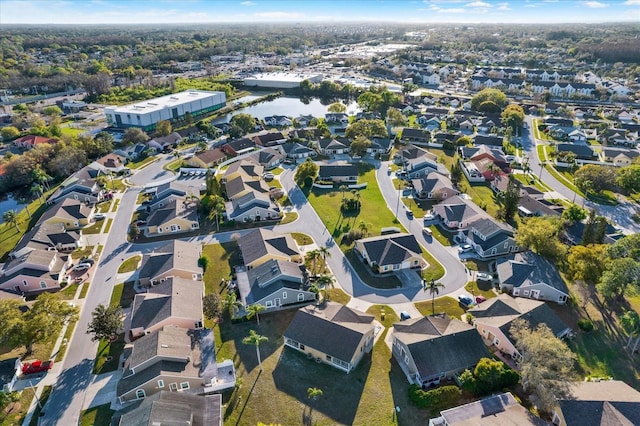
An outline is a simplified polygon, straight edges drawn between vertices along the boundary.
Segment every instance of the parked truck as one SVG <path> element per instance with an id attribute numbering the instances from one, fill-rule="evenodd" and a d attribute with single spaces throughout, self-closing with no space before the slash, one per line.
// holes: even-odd
<path id="1" fill-rule="evenodd" d="M 22 364 L 21 371 L 23 375 L 28 375 L 46 372 L 52 368 L 54 363 L 53 360 L 44 361 L 38 360 L 27 362 Z"/>

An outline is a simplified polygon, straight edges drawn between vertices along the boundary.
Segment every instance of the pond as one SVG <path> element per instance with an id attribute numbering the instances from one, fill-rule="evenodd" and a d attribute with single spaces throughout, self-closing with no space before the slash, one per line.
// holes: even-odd
<path id="1" fill-rule="evenodd" d="M 232 116 L 241 113 L 247 113 L 257 118 L 262 119 L 267 116 L 278 115 L 288 116 L 294 118 L 300 115 L 311 115 L 317 118 L 323 117 L 328 111 L 328 105 L 323 105 L 319 98 L 311 98 L 309 102 L 305 103 L 297 97 L 280 97 L 271 101 L 260 103 L 228 114 L 213 121 L 214 124 L 224 123 L 228 123 Z M 347 114 L 352 115 L 361 111 L 356 102 L 354 101 L 346 104 L 347 108 Z M 254 101 L 258 96 L 245 96 L 232 103 Z"/>
<path id="2" fill-rule="evenodd" d="M 4 213 L 10 210 L 15 210 L 18 212 L 23 209 L 26 204 L 21 201 L 24 201 L 13 197 L 13 194 L 9 193 L 10 194 L 4 194 L 0 195 L 0 223 L 3 223 L 4 221 L 3 217 Z"/>

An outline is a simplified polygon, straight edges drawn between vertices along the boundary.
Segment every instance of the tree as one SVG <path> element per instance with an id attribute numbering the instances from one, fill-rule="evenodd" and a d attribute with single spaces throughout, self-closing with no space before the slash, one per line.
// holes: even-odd
<path id="1" fill-rule="evenodd" d="M 616 181 L 618 185 L 628 191 L 633 192 L 640 192 L 640 165 L 637 164 L 633 164 L 625 167 L 618 168 Z"/>
<path id="2" fill-rule="evenodd" d="M 612 245 L 608 246 L 607 252 L 610 258 L 614 258 L 629 257 L 638 261 L 640 261 L 640 234 L 636 233 L 635 234 L 627 235 L 623 237 L 618 240 Z"/>
<path id="3" fill-rule="evenodd" d="M 349 125 L 345 132 L 345 137 L 350 138 L 355 138 L 358 136 L 363 136 L 369 139 L 375 137 L 387 137 L 388 133 L 384 122 L 380 120 L 361 119 Z"/>
<path id="4" fill-rule="evenodd" d="M 439 282 L 435 282 L 432 278 L 430 281 L 424 281 L 423 292 L 428 290 L 432 298 L 432 315 L 435 316 L 435 296 L 438 295 L 441 288 L 445 288 L 445 285 Z"/>
<path id="5" fill-rule="evenodd" d="M 635 352 L 640 341 L 640 317 L 636 311 L 631 310 L 627 310 L 620 318 L 621 325 L 629 337 L 624 349 L 629 349 L 633 338 L 636 338 L 631 354 Z"/>
<path id="6" fill-rule="evenodd" d="M 474 369 L 473 376 L 475 380 L 474 393 L 478 395 L 486 394 L 500 389 L 514 385 L 518 382 L 519 376 L 516 372 L 506 367 L 503 361 L 487 358 L 481 358 Z"/>
<path id="7" fill-rule="evenodd" d="M 357 103 L 363 110 L 368 111 L 379 111 L 381 108 L 383 102 L 382 98 L 379 93 L 374 93 L 370 91 L 366 91 L 360 95 L 357 99 Z"/>
<path id="8" fill-rule="evenodd" d="M 237 295 L 235 291 L 231 291 L 233 292 L 228 292 L 224 299 L 223 304 L 224 309 L 228 310 L 230 317 L 233 318 L 235 313 L 237 309 L 241 308 L 243 306 L 241 301 L 237 300 Z"/>
<path id="9" fill-rule="evenodd" d="M 7 141 L 12 140 L 16 138 L 20 135 L 20 132 L 16 127 L 12 126 L 5 126 L 0 129 L 0 134 L 2 137 L 3 141 Z"/>
<path id="10" fill-rule="evenodd" d="M 595 284 L 599 282 L 606 268 L 607 250 L 607 245 L 601 244 L 591 244 L 587 245 L 577 245 L 570 247 L 567 262 L 568 266 L 567 273 L 570 279 L 577 281 L 586 289 L 591 298 L 594 294 Z M 586 307 L 587 299 L 585 296 L 583 306 Z"/>
<path id="11" fill-rule="evenodd" d="M 605 217 L 598 216 L 596 210 L 592 209 L 589 213 L 585 225 L 581 239 L 581 245 L 592 244 L 602 244 L 608 224 Z"/>
<path id="12" fill-rule="evenodd" d="M 208 294 L 203 297 L 203 312 L 205 317 L 210 320 L 217 320 L 221 316 L 222 312 L 222 306 L 221 299 L 218 293 L 213 292 Z"/>
<path id="13" fill-rule="evenodd" d="M 18 215 L 16 211 L 14 210 L 9 210 L 3 213 L 3 219 L 8 225 L 12 225 L 16 227 L 16 232 L 20 232 L 20 230 L 18 226 Z"/>
<path id="14" fill-rule="evenodd" d="M 453 158 L 453 160 L 451 170 L 451 179 L 452 183 L 457 184 L 462 180 L 463 174 L 462 167 L 460 163 L 458 155 L 456 154 Z"/>
<path id="15" fill-rule="evenodd" d="M 166 136 L 172 133 L 172 126 L 169 120 L 161 120 L 156 123 L 156 127 L 155 131 L 156 135 L 161 136 Z"/>
<path id="16" fill-rule="evenodd" d="M 134 241 L 138 239 L 138 238 L 141 234 L 142 233 L 140 227 L 135 223 L 131 223 L 129 230 L 128 237 L 129 235 L 130 240 Z"/>
<path id="17" fill-rule="evenodd" d="M 317 271 L 317 265 L 318 261 L 321 257 L 321 254 L 319 250 L 310 250 L 312 251 L 308 251 L 305 257 L 305 261 L 310 262 L 312 266 L 311 271 L 312 275 L 316 275 Z"/>
<path id="18" fill-rule="evenodd" d="M 307 390 L 307 396 L 309 400 L 313 400 L 314 401 L 321 397 L 323 395 L 323 391 L 321 389 L 313 387 L 309 387 Z M 310 405 L 309 420 L 309 424 L 313 424 L 312 419 L 312 408 Z"/>
<path id="19" fill-rule="evenodd" d="M 117 336 L 122 327 L 123 312 L 120 306 L 108 306 L 101 304 L 99 304 L 92 313 L 92 319 L 88 326 L 86 333 L 93 334 L 92 341 L 103 340 L 111 340 Z"/>
<path id="20" fill-rule="evenodd" d="M 326 266 L 326 261 L 327 257 L 331 257 L 331 254 L 329 248 L 326 246 L 320 246 L 318 249 L 318 251 L 322 257 L 324 265 L 325 268 Z"/>
<path id="21" fill-rule="evenodd" d="M 141 128 L 131 127 L 126 130 L 122 138 L 122 142 L 128 145 L 133 144 L 144 143 L 150 139 L 149 137 Z"/>
<path id="22" fill-rule="evenodd" d="M 43 114 L 51 117 L 58 116 L 62 115 L 63 112 L 58 106 L 54 105 L 49 105 L 51 106 L 44 107 L 42 111 Z"/>
<path id="23" fill-rule="evenodd" d="M 335 113 L 345 113 L 347 109 L 347 108 L 343 103 L 339 102 L 336 102 L 332 104 L 327 108 L 328 112 Z"/>
<path id="24" fill-rule="evenodd" d="M 522 384 L 525 391 L 532 392 L 535 397 L 538 407 L 547 412 L 551 411 L 557 400 L 570 396 L 570 383 L 575 377 L 574 365 L 576 359 L 575 355 L 562 340 L 556 337 L 546 324 L 540 324 L 532 330 L 527 322 L 521 319 L 515 319 L 510 329 L 515 346 L 522 357 L 520 364 L 520 372 L 522 379 Z"/>
<path id="25" fill-rule="evenodd" d="M 334 288 L 333 287 L 334 282 L 333 278 L 329 275 L 324 274 L 320 276 L 317 279 L 315 284 L 318 286 L 322 286 L 325 290 L 325 294 L 327 295 L 327 299 L 329 299 L 329 293 L 326 291 L 328 287 Z"/>
<path id="26" fill-rule="evenodd" d="M 508 180 L 507 188 L 504 194 L 503 204 L 501 210 L 501 214 L 502 218 L 506 221 L 511 221 L 516 213 L 518 208 L 520 197 L 520 191 L 521 185 L 519 181 L 510 173 Z"/>
<path id="27" fill-rule="evenodd" d="M 244 113 L 240 113 L 235 115 L 231 118 L 230 123 L 233 126 L 237 126 L 242 130 L 242 134 L 246 134 L 254 130 L 256 123 L 255 119 L 252 115 Z"/>
<path id="28" fill-rule="evenodd" d="M 582 208 L 575 204 L 571 204 L 568 208 L 564 210 L 562 214 L 562 218 L 565 219 L 571 223 L 575 223 L 580 222 L 587 217 L 587 212 Z"/>
<path id="29" fill-rule="evenodd" d="M 460 136 L 454 141 L 455 145 L 459 147 L 462 146 L 471 146 L 473 142 L 472 141 L 471 137 L 467 136 Z"/>
<path id="30" fill-rule="evenodd" d="M 268 337 L 260 335 L 254 330 L 250 330 L 249 335 L 243 338 L 243 343 L 249 345 L 255 345 L 256 349 L 257 358 L 261 371 L 263 370 L 262 368 L 259 347 L 261 343 L 268 341 Z"/>
<path id="31" fill-rule="evenodd" d="M 603 273 L 600 281 L 596 286 L 599 292 L 608 297 L 616 296 L 621 299 L 630 284 L 636 289 L 640 289 L 640 263 L 634 259 L 626 257 L 614 259 L 608 264 L 607 270 Z"/>
<path id="32" fill-rule="evenodd" d="M 258 327 L 260 325 L 259 318 L 259 313 L 267 309 L 266 308 L 266 307 L 260 304 L 254 304 L 246 306 L 247 316 L 246 314 L 247 319 L 252 319 L 255 315 L 257 322 Z"/>
<path id="33" fill-rule="evenodd" d="M 308 157 L 305 162 L 298 166 L 295 174 L 294 179 L 297 184 L 301 186 L 306 185 L 310 186 L 313 181 L 316 177 L 318 173 L 319 168 L 317 164 L 310 159 Z"/>
<path id="34" fill-rule="evenodd" d="M 564 245 L 559 241 L 558 236 L 562 228 L 562 219 L 551 217 L 532 217 L 527 219 L 519 226 L 515 236 L 516 243 L 521 247 L 527 247 L 538 254 L 552 260 L 560 259 L 565 250 Z"/>
<path id="35" fill-rule="evenodd" d="M 219 230 L 219 222 L 220 218 L 225 211 L 226 210 L 225 201 L 220 195 L 208 195 L 203 198 L 201 205 L 203 211 L 207 213 L 207 217 L 211 220 L 216 219 L 217 230 Z"/>
<path id="36" fill-rule="evenodd" d="M 361 220 L 358 225 L 358 229 L 361 231 L 363 236 L 367 236 L 368 235 L 369 227 L 370 226 L 366 221 L 362 220 Z"/>
<path id="37" fill-rule="evenodd" d="M 87 153 L 89 156 L 93 156 L 98 157 L 106 154 L 113 151 L 114 138 L 110 133 L 104 132 L 100 132 L 93 138 L 91 146 Z"/>
<path id="38" fill-rule="evenodd" d="M 500 90 L 492 88 L 487 88 L 482 90 L 473 97 L 471 101 L 471 107 L 474 111 L 487 112 L 500 112 L 507 102 L 506 95 Z"/>
<path id="39" fill-rule="evenodd" d="M 406 116 L 402 112 L 395 108 L 389 108 L 387 112 L 386 121 L 390 126 L 395 127 L 401 127 L 406 126 L 408 121 Z"/>
<path id="40" fill-rule="evenodd" d="M 504 110 L 501 115 L 501 121 L 504 126 L 509 126 L 515 133 L 520 126 L 521 128 L 524 121 L 524 112 L 523 108 L 519 105 L 515 104 L 509 104 Z"/>
<path id="41" fill-rule="evenodd" d="M 592 190 L 599 193 L 603 190 L 615 188 L 616 182 L 616 171 L 614 167 L 610 167 L 592 164 L 588 164 L 579 168 L 574 175 L 574 180 L 577 187 L 585 192 Z"/>
<path id="42" fill-rule="evenodd" d="M 371 141 L 367 138 L 363 136 L 357 136 L 353 141 L 350 146 L 350 151 L 352 156 L 361 156 L 365 154 L 367 149 L 371 146 Z"/>

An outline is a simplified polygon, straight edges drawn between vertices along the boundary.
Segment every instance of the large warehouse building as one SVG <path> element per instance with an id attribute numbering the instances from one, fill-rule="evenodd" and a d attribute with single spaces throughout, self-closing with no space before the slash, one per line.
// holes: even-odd
<path id="1" fill-rule="evenodd" d="M 299 87 L 301 82 L 304 80 L 308 80 L 313 83 L 319 83 L 323 78 L 322 74 L 313 74 L 291 73 L 280 72 L 278 73 L 268 73 L 253 75 L 244 79 L 244 86 L 262 87 L 286 89 Z"/>
<path id="2" fill-rule="evenodd" d="M 104 107 L 108 125 L 122 128 L 133 127 L 138 127 L 146 131 L 154 130 L 158 121 L 165 120 L 171 121 L 183 118 L 186 113 L 196 116 L 218 110 L 226 105 L 226 96 L 224 92 L 216 92 L 192 90 L 182 92 L 123 106 Z"/>

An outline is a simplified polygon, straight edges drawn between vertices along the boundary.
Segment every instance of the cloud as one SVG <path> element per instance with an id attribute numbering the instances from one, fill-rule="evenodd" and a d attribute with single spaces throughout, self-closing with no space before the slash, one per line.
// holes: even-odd
<path id="1" fill-rule="evenodd" d="M 640 6 L 640 0 L 628 0 L 623 3 L 623 4 L 629 6 Z"/>
<path id="2" fill-rule="evenodd" d="M 278 20 L 296 19 L 300 19 L 305 18 L 304 14 L 296 12 L 275 11 L 271 12 L 267 12 L 255 13 L 253 16 L 261 18 L 274 19 Z"/>
<path id="3" fill-rule="evenodd" d="M 466 4 L 466 7 L 475 8 L 486 8 L 491 7 L 491 5 L 485 2 L 481 1 L 474 1 L 474 2 Z"/>
<path id="4" fill-rule="evenodd" d="M 588 8 L 605 8 L 609 6 L 608 4 L 599 2 L 597 1 L 586 1 L 581 3 Z"/>
<path id="5" fill-rule="evenodd" d="M 495 6 L 497 6 L 497 10 L 511 10 L 510 6 L 509 8 L 509 3 L 505 2 L 504 3 L 500 3 Z"/>
<path id="6" fill-rule="evenodd" d="M 256 4 L 255 2 L 251 1 L 244 1 L 240 3 L 241 5 L 246 6 L 255 6 Z"/>

